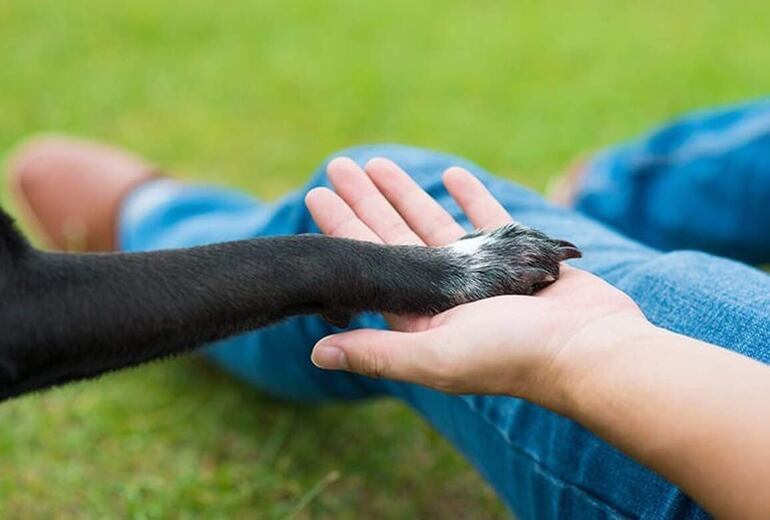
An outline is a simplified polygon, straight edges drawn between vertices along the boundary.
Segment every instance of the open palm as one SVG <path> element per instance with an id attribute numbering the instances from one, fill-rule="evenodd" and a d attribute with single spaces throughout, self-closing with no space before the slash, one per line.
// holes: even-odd
<path id="1" fill-rule="evenodd" d="M 556 373 L 556 360 L 564 357 L 578 338 L 590 341 L 590 334 L 601 333 L 603 320 L 609 317 L 636 321 L 644 319 L 637 307 L 626 295 L 589 273 L 564 265 L 560 280 L 534 296 L 502 296 L 460 306 L 435 316 L 387 316 L 393 331 L 359 330 L 335 335 L 321 340 L 314 350 L 313 361 L 321 367 L 346 369 L 373 376 L 416 382 L 447 391 L 528 395 L 532 386 L 540 386 Z M 338 157 L 328 165 L 328 175 L 334 189 L 318 188 L 308 193 L 305 203 L 324 234 L 381 243 L 442 246 L 461 238 L 466 232 L 449 214 L 394 163 L 385 159 L 373 159 L 363 169 L 350 159 Z M 476 228 L 492 229 L 513 221 L 510 216 L 478 179 L 465 170 L 457 167 L 445 171 L 443 183 Z"/>

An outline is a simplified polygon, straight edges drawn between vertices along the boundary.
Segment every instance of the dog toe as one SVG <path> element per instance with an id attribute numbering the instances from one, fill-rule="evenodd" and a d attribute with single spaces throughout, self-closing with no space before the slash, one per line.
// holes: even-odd
<path id="1" fill-rule="evenodd" d="M 582 256 L 579 250 L 573 243 L 562 240 L 554 240 L 543 233 L 519 224 L 513 223 L 489 232 L 475 232 L 449 246 L 450 250 L 462 259 L 467 271 L 467 278 L 464 295 L 468 300 L 505 294 L 532 294 L 556 281 L 559 275 L 559 265 L 561 261 Z"/>

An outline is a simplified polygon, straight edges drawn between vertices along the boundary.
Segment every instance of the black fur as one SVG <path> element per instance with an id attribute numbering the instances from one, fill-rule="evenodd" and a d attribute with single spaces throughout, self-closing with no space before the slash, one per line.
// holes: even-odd
<path id="1" fill-rule="evenodd" d="M 185 249 L 140 253 L 80 254 L 52 253 L 36 250 L 16 231 L 10 218 L 0 209 L 0 399 L 176 354 L 227 336 L 266 325 L 293 315 L 320 313 L 337 324 L 345 324 L 351 315 L 365 310 L 398 313 L 437 313 L 460 303 L 506 293 L 530 294 L 558 277 L 558 262 L 580 255 L 572 244 L 557 241 L 517 224 L 494 232 L 480 254 L 468 257 L 449 247 L 384 246 L 370 243 L 312 235 L 263 238 Z"/>

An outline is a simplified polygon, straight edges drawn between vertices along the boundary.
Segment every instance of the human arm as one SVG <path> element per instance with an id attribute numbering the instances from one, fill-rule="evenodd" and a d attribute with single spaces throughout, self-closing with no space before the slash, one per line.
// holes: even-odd
<path id="1" fill-rule="evenodd" d="M 619 321 L 604 331 L 584 331 L 584 338 L 575 338 L 575 344 L 565 349 L 559 365 L 563 401 L 552 408 L 556 411 L 577 421 L 627 454 L 675 483 L 718 518 L 767 518 L 770 511 L 770 367 L 728 350 L 645 324 L 629 328 Z"/>
<path id="2" fill-rule="evenodd" d="M 746 357 L 651 326 L 628 296 L 586 272 L 565 266 L 560 281 L 533 297 L 503 296 L 459 307 L 437 316 L 391 320 L 394 331 L 355 331 L 326 338 L 317 345 L 312 357 L 321 367 L 346 369 L 370 375 L 416 382 L 449 392 L 502 394 L 523 397 L 572 418 L 684 489 L 688 494 L 718 516 L 747 518 L 766 517 L 770 504 L 770 368 Z M 307 204 L 321 228 L 328 233 L 394 243 L 424 241 L 430 245 L 442 245 L 464 231 L 392 163 L 382 160 L 370 161 L 364 173 L 350 161 L 338 160 L 330 165 L 330 178 L 339 196 L 322 189 L 309 194 Z M 493 228 L 511 219 L 475 178 L 457 168 L 444 175 L 447 188 L 477 227 Z"/>

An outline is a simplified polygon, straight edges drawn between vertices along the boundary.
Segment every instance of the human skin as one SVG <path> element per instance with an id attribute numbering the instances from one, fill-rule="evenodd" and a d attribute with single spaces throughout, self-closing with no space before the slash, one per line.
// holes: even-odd
<path id="1" fill-rule="evenodd" d="M 422 384 L 445 392 L 507 395 L 524 398 L 575 420 L 680 487 L 715 516 L 730 518 L 768 518 L 770 507 L 770 367 L 720 347 L 688 338 L 653 326 L 628 296 L 592 274 L 563 264 L 560 280 L 534 296 L 503 296 L 457 307 L 436 316 L 388 317 L 393 330 L 357 330 L 329 336 L 317 342 L 311 360 L 320 367 Z M 320 187 L 307 194 L 306 204 L 322 231 L 330 235 L 395 244 L 444 245 L 462 236 L 466 231 L 395 164 L 385 159 L 373 159 L 362 169 L 350 159 L 342 158 L 330 162 L 327 173 L 335 191 Z M 511 222 L 511 217 L 471 173 L 452 167 L 443 175 L 446 188 L 476 227 L 490 229 Z"/>

